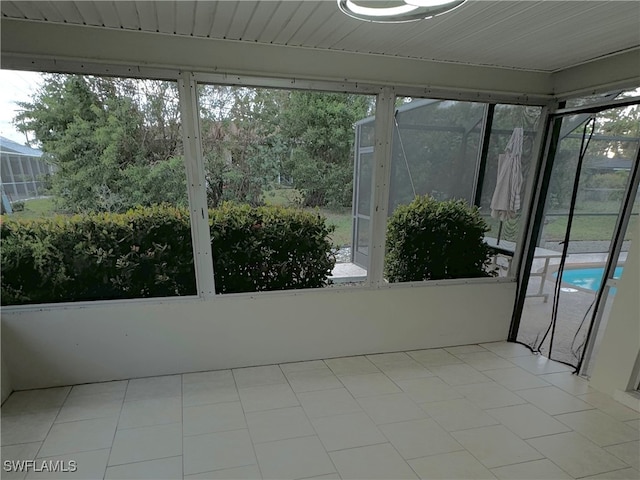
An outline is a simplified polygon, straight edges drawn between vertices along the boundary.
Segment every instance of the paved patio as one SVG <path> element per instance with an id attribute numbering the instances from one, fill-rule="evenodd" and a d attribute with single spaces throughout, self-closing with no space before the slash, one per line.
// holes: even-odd
<path id="1" fill-rule="evenodd" d="M 155 479 L 267 478 L 272 479 L 334 478 L 350 479 L 451 478 L 639 478 L 640 414 L 591 389 L 586 381 L 568 373 L 568 367 L 532 354 L 521 344 L 497 343 L 334 359 L 82 385 L 13 393 L 2 408 L 2 461 L 37 459 L 37 467 L 46 461 L 77 462 L 77 473 L 60 474 L 3 472 L 2 478 Z"/>
<path id="2" fill-rule="evenodd" d="M 353 282 L 361 282 L 366 280 L 367 276 L 367 271 L 359 266 L 349 262 L 343 263 L 336 263 L 329 278 L 332 283 L 336 285 Z"/>

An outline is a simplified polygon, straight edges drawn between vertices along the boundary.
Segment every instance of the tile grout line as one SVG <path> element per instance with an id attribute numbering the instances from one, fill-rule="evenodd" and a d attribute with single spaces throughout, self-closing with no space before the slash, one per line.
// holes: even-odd
<path id="1" fill-rule="evenodd" d="M 187 475 L 184 475 L 183 478 L 192 477 L 196 475 L 201 475 L 209 473 L 218 472 L 219 472 L 230 469 L 235 469 L 249 467 L 258 466 L 257 462 L 255 463 L 239 465 L 234 467 L 216 468 L 212 470 L 199 471 L 197 472 L 191 473 Z M 171 457 L 164 457 L 167 458 L 173 458 Z M 251 479 L 249 480 L 253 480 L 255 479 Z M 260 474 L 262 477 L 261 473 Z"/>
<path id="2" fill-rule="evenodd" d="M 492 427 L 501 426 L 511 433 L 524 442 L 531 448 L 535 450 L 538 454 L 542 456 L 542 459 L 545 459 L 549 461 L 555 465 L 562 471 L 564 472 L 564 470 L 557 465 L 540 452 L 531 445 L 529 443 L 527 440 L 522 438 L 510 429 L 505 425 L 498 419 L 494 417 L 487 412 L 486 413 L 486 409 L 479 409 L 483 412 L 495 419 L 498 423 L 497 425 L 492 425 L 487 427 Z M 461 444 L 460 444 L 463 449 L 459 451 L 464 451 L 468 453 L 475 459 L 485 468 L 489 471 L 493 473 L 492 470 L 495 468 L 500 468 L 505 466 L 509 466 L 522 464 L 531 462 L 533 460 L 529 460 L 521 462 L 517 462 L 512 464 L 500 465 L 501 466 L 491 468 L 487 466 L 471 452 L 465 447 Z M 453 431 L 449 431 L 434 418 L 430 416 L 426 411 L 428 418 L 430 418 L 445 431 L 450 435 L 457 441 L 454 436 L 450 434 L 457 432 L 466 431 L 478 428 L 486 428 L 484 427 L 473 427 L 466 429 L 462 429 Z M 447 382 L 442 379 L 441 380 L 446 384 L 455 389 L 456 386 L 449 385 Z M 523 405 L 532 405 L 530 402 L 523 398 L 523 400 L 527 403 Z M 462 364 L 468 365 L 474 368 L 476 368 L 468 364 L 461 359 L 460 360 L 464 363 Z M 508 389 L 507 390 L 519 397 L 520 396 L 516 393 Z M 552 435 L 544 435 L 537 437 L 531 437 L 534 438 L 539 438 L 543 436 L 550 436 L 555 434 L 550 434 Z M 467 397 L 463 394 L 463 398 L 468 401 L 469 401 Z M 462 385 L 457 385 L 459 386 L 470 385 L 475 385 L 473 384 L 466 384 Z M 430 457 L 428 456 L 426 457 L 418 457 L 421 458 L 425 458 Z M 421 408 L 419 404 L 418 403 L 419 408 L 423 409 Z M 449 351 L 450 354 L 455 356 L 455 354 L 451 354 Z M 509 361 L 509 358 L 505 360 Z M 514 366 L 516 366 L 517 367 L 518 366 L 514 364 Z M 563 432 L 566 433 L 570 433 L 568 432 Z M 496 369 L 494 370 L 498 370 L 500 369 Z M 549 415 L 552 417 L 554 416 Z M 571 427 L 566 426 L 569 428 Z M 457 355 L 456 358 L 458 358 Z M 510 368 L 512 367 L 507 367 Z M 507 387 L 502 387 L 505 388 Z M 439 378 L 438 376 L 436 375 Z"/>
<path id="3" fill-rule="evenodd" d="M 418 408 L 420 408 L 426 414 L 428 418 L 434 421 L 436 425 L 438 425 L 443 430 L 456 442 L 461 446 L 463 450 L 459 450 L 459 451 L 463 451 L 468 453 L 470 455 L 481 465 L 488 471 L 490 471 L 488 467 L 487 467 L 477 458 L 463 445 L 456 439 L 451 434 L 451 432 L 450 432 L 434 418 L 419 405 L 421 404 L 417 404 Z M 416 474 L 417 478 L 421 478 L 420 474 L 412 467 L 408 460 L 405 460 L 405 462 L 414 473 Z M 442 381 L 451 388 L 455 388 L 455 387 L 451 385 L 443 379 L 436 374 L 434 372 L 434 375 Z M 402 392 L 407 393 L 402 389 L 403 388 L 398 385 Z M 404 457 L 398 452 L 399 455 L 404 459 Z M 463 394 L 463 397 L 466 401 L 466 398 Z M 426 457 L 417 457 L 420 458 L 428 458 Z M 446 352 L 452 355 L 454 355 L 449 352 Z M 461 363 L 466 365 L 466 363 Z M 455 453 L 453 452 L 448 452 L 451 453 Z M 430 402 L 426 402 L 424 403 L 428 403 Z M 457 358 L 459 357 L 454 357 Z M 414 460 L 416 459 L 411 459 Z"/>
<path id="4" fill-rule="evenodd" d="M 263 478 L 263 475 L 259 460 L 258 459 L 253 438 L 251 434 L 246 416 L 246 414 L 240 393 L 240 389 L 237 384 L 236 377 L 232 369 L 230 369 L 234 383 L 235 388 L 238 395 L 238 401 L 242 410 L 247 433 L 249 437 L 253 454 L 255 459 L 255 464 L 257 467 L 261 478 Z M 278 364 L 279 371 L 284 375 L 284 374 Z"/>
<path id="5" fill-rule="evenodd" d="M 246 464 L 233 467 L 221 468 L 210 470 L 200 471 L 188 474 L 189 475 L 183 475 L 183 479 L 197 475 L 203 475 L 208 473 L 212 473 L 219 472 L 230 469 L 235 469 L 249 467 L 258 466 L 257 463 L 252 463 L 250 464 Z M 262 476 L 260 472 L 261 478 Z M 249 480 L 253 480 L 255 479 L 251 479 Z M 166 457 L 169 458 L 171 457 Z"/>
<path id="6" fill-rule="evenodd" d="M 528 463 L 545 460 L 549 462 L 556 467 L 562 472 L 566 474 L 569 478 L 574 478 L 567 472 L 554 462 L 550 459 L 547 457 L 545 455 L 543 459 L 527 461 L 525 462 L 521 462 L 513 464 L 496 467 L 494 467 L 487 470 L 490 470 L 493 474 L 493 470 L 505 467 L 512 467 L 516 465 L 522 465 Z"/>
<path id="7" fill-rule="evenodd" d="M 56 423 L 55 422 L 59 415 L 62 408 L 66 402 L 70 395 L 73 388 L 73 386 L 70 386 L 68 391 L 60 405 L 51 425 L 47 431 L 47 432 L 43 439 L 41 444 L 38 449 L 33 459 L 37 459 L 44 445 L 46 440 L 51 432 L 51 431 Z M 25 477 L 26 479 L 26 474 Z"/>
<path id="8" fill-rule="evenodd" d="M 161 460 L 169 459 L 173 458 L 177 458 L 181 455 L 172 455 L 170 456 L 157 458 L 144 460 L 138 460 L 131 462 L 120 464 L 112 465 L 108 468 L 118 467 L 122 467 L 130 465 L 133 465 Z M 99 451 L 97 450 L 91 450 L 94 451 Z M 101 450 L 105 450 L 103 449 L 98 449 Z"/>
<path id="9" fill-rule="evenodd" d="M 498 419 L 492 416 L 491 417 L 493 418 L 499 423 L 495 425 L 490 425 L 490 427 L 502 426 L 508 431 L 517 436 L 522 441 L 527 443 L 527 445 L 534 449 L 538 454 L 540 454 L 543 458 L 538 460 L 546 459 L 555 465 L 553 462 L 540 452 L 528 443 L 527 440 L 522 438 L 510 429 L 505 425 Z M 478 428 L 485 428 L 483 427 L 474 427 L 452 431 L 451 432 L 449 431 L 434 418 L 430 416 L 426 411 L 425 414 L 427 414 L 427 418 L 429 418 L 432 420 L 450 435 L 454 432 L 458 432 L 462 431 L 471 430 Z M 493 469 L 487 466 L 471 452 L 466 448 L 462 445 L 461 444 L 462 450 L 457 450 L 460 451 L 464 451 L 466 452 L 478 461 L 480 465 L 481 465 L 489 471 Z M 528 463 L 536 460 L 526 460 L 528 461 L 518 462 L 510 464 L 501 465 L 497 467 L 492 467 L 495 468 L 500 468 L 506 466 L 518 465 L 521 464 Z M 441 378 L 436 375 L 434 375 L 438 378 L 439 378 L 446 384 L 453 388 L 455 388 L 455 386 L 449 384 Z M 468 365 L 473 368 L 476 368 L 466 363 L 461 358 L 462 364 Z M 427 457 L 438 455 L 436 454 L 432 455 L 428 455 L 424 457 L 416 457 L 419 458 L 429 458 Z M 479 409 L 489 415 L 491 415 L 485 411 L 487 410 L 485 409 Z M 398 387 L 403 391 L 401 392 L 406 393 L 402 388 L 399 384 Z M 523 399 L 526 403 L 527 404 L 532 405 L 532 404 L 524 399 Z M 409 467 L 419 476 L 417 471 L 416 473 L 410 465 L 409 463 Z M 408 465 L 409 462 L 400 455 L 405 461 Z M 466 396 L 463 395 L 463 398 L 469 401 Z M 472 384 L 465 384 L 461 386 L 468 385 L 474 385 Z M 418 407 L 422 409 L 419 404 L 418 403 Z M 543 436 L 551 436 L 549 435 L 540 435 Z M 556 465 L 561 470 L 564 472 L 560 467 Z M 393 445 L 389 440 L 389 442 L 393 447 Z M 384 432 L 381 432 L 385 437 Z M 451 354 L 449 351 L 450 354 L 455 356 L 455 354 Z M 538 437 L 531 437 L 534 438 L 540 438 Z M 391 422 L 394 423 L 398 423 L 396 422 Z M 563 432 L 566 433 L 570 433 L 568 432 Z M 460 364 L 456 364 L 454 365 L 458 365 Z M 414 460 L 416 459 L 412 459 L 410 460 Z M 516 366 L 518 365 L 513 364 Z M 458 358 L 460 357 L 455 357 Z M 507 367 L 510 368 L 512 367 Z M 358 447 L 353 447 L 356 448 Z M 452 453 L 454 452 L 449 452 Z"/>
<path id="10" fill-rule="evenodd" d="M 110 448 L 106 447 L 102 447 L 104 448 L 94 448 L 87 450 L 82 450 L 74 452 L 58 454 L 44 457 L 40 457 L 41 459 L 54 458 L 67 455 L 73 455 L 81 453 L 95 452 L 98 451 L 107 450 Z M 34 442 L 29 442 L 32 443 Z"/>
<path id="11" fill-rule="evenodd" d="M 340 388 L 322 389 L 314 390 L 307 392 L 295 392 L 292 387 L 287 376 L 284 375 L 285 378 L 289 387 L 293 392 L 298 402 L 298 406 L 301 407 L 314 432 L 315 432 L 315 436 L 319 437 L 315 428 L 311 422 L 309 417 L 306 411 L 302 406 L 300 402 L 299 393 L 309 393 L 320 392 L 330 390 L 335 390 Z M 407 393 L 396 382 L 383 371 L 382 372 L 378 365 L 374 364 L 379 371 L 382 374 L 399 388 L 400 392 L 375 395 L 369 395 L 362 397 L 355 398 L 348 388 L 343 384 L 343 387 L 356 402 L 361 408 L 363 408 L 357 398 L 365 398 L 373 396 L 391 395 L 396 394 L 401 392 L 405 394 Z M 54 425 L 56 425 L 56 421 L 59 416 L 62 409 L 65 403 L 69 398 L 71 394 L 73 386 L 71 387 L 62 403 L 57 412 L 53 422 L 48 431 L 44 439 L 38 449 L 37 457 L 43 446 Z M 184 412 L 184 383 L 181 382 L 181 402 L 182 410 L 181 414 L 182 422 L 182 454 L 183 476 L 184 476 Z M 105 468 L 105 476 L 106 474 L 106 470 L 108 467 L 108 463 L 110 459 L 114 442 L 115 436 L 118 430 L 118 425 L 124 405 L 126 396 L 129 386 L 129 380 L 127 380 L 127 385 L 125 389 L 125 395 L 122 401 L 120 408 L 120 413 L 118 417 L 118 421 L 116 423 L 116 427 L 113 438 L 111 444 L 109 455 L 107 461 L 107 465 Z M 572 412 L 565 412 L 552 415 L 548 413 L 543 411 L 544 413 L 566 425 L 562 421 L 554 417 L 561 415 L 569 413 L 589 412 L 595 410 L 602 412 L 609 416 L 606 412 L 591 404 L 585 400 L 582 400 L 592 407 L 585 410 L 579 410 Z M 573 431 L 570 426 L 566 427 L 570 429 L 570 432 L 560 432 L 563 433 L 577 433 L 581 437 L 603 450 L 607 448 L 612 446 L 635 442 L 636 440 L 631 440 L 617 443 L 605 446 L 601 446 L 597 444 L 588 438 L 578 432 Z M 521 389 L 516 391 L 509 389 L 503 385 L 501 386 L 517 396 L 519 391 L 527 390 L 531 390 L 541 388 L 546 388 L 550 386 L 554 386 L 568 395 L 569 395 L 580 400 L 579 395 L 573 394 L 564 390 L 556 385 L 551 384 L 545 387 L 537 387 Z M 532 448 L 537 451 L 533 446 L 529 444 L 528 440 L 546 437 L 551 436 L 557 435 L 560 433 L 552 434 L 542 435 L 525 439 L 522 438 L 497 419 L 499 425 L 504 426 L 506 430 L 507 430 L 514 434 L 519 438 L 525 442 Z M 555 372 L 540 373 L 526 372 L 537 377 L 541 377 L 555 373 Z M 629 424 L 636 421 L 638 419 L 631 419 L 624 421 L 615 419 L 613 416 L 612 418 L 621 424 Z M 256 463 L 262 475 L 259 463 L 255 454 L 255 447 L 253 439 L 250 435 L 254 456 L 256 459 Z M 382 443 L 376 443 L 376 444 L 360 446 L 358 447 L 351 447 L 344 449 L 339 450 L 335 450 L 336 452 L 355 448 L 362 448 L 368 446 L 384 444 Z M 527 460 L 529 461 L 517 462 L 512 464 L 502 465 L 493 468 L 500 468 L 504 466 L 516 465 L 530 462 L 533 460 Z M 243 410 L 244 419 L 248 429 L 246 414 L 241 399 L 239 399 L 241 407 Z M 611 472 L 622 470 L 629 468 L 633 468 L 633 466 L 629 465 L 628 466 L 615 469 L 610 471 Z M 383 438 L 387 438 L 382 431 L 379 430 L 379 425 L 373 422 L 376 427 L 381 434 Z M 444 383 L 455 389 L 457 387 L 449 384 L 436 375 L 434 373 L 435 378 L 440 378 Z M 430 418 L 436 422 L 436 424 L 440 424 L 425 411 L 426 418 Z M 545 459 L 557 466 L 554 462 L 547 457 L 538 452 Z M 472 427 L 468 429 L 455 430 L 455 432 L 468 430 L 476 428 L 484 428 L 482 427 Z M 236 391 L 239 395 L 239 390 L 235 381 L 235 376 L 233 376 Z M 522 399 L 526 402 L 525 405 L 531 405 L 538 408 L 530 402 L 525 399 Z M 325 453 L 329 454 L 329 453 L 323 443 L 322 447 L 323 446 Z M 292 437 L 295 438 L 300 438 L 309 437 L 312 435 L 307 435 L 299 437 Z M 484 412 L 493 417 L 491 414 L 486 412 L 486 409 L 479 409 Z M 369 416 L 367 412 L 362 409 L 366 416 L 372 420 Z M 461 363 L 474 368 L 473 366 L 466 363 L 465 361 Z M 462 447 L 464 451 L 466 451 L 470 454 L 475 458 L 466 448 Z M 393 448 L 397 451 L 392 443 L 387 439 L 387 442 L 391 444 Z M 408 465 L 408 461 L 406 460 L 400 454 L 400 456 Z M 424 411 L 420 406 L 420 404 L 416 404 L 420 410 Z M 428 367 L 426 367 L 418 361 L 418 363 L 428 370 Z M 95 449 L 91 450 L 86 451 L 93 451 L 102 450 L 104 449 Z M 624 460 L 620 459 L 623 464 L 628 464 Z M 464 384 L 457 386 L 474 385 L 472 384 Z M 234 402 L 216 402 L 219 403 L 236 403 Z M 59 424 L 66 424 L 72 422 L 62 422 Z M 445 429 L 441 426 L 448 434 L 452 433 Z M 281 373 L 283 373 L 282 368 L 278 365 Z M 386 424 L 398 423 L 400 422 L 389 422 Z M 336 375 L 341 384 L 340 376 Z M 77 421 L 88 420 L 86 419 L 74 420 Z M 467 397 L 463 395 L 463 397 L 468 401 Z M 496 380 L 491 379 L 494 383 L 499 383 L 494 381 Z M 619 458 L 614 454 L 612 454 L 614 457 Z M 518 366 L 514 364 L 518 368 L 523 368 Z M 333 464 L 336 473 L 335 464 Z M 269 443 L 267 442 L 258 442 L 261 443 Z M 495 369 L 492 371 L 499 370 L 500 369 Z M 490 471 L 489 467 L 485 467 Z M 282 408 L 289 408 L 287 407 L 279 407 Z M 108 418 L 106 417 L 98 417 L 101 418 Z M 166 458 L 173 458 L 171 457 L 163 457 Z M 133 463 L 140 463 L 138 462 L 130 462 Z M 361 357 L 366 358 L 364 355 Z M 267 409 L 270 410 L 276 410 L 274 409 Z M 480 464 L 484 465 L 481 461 Z M 417 403 L 412 400 L 413 403 Z M 335 416 L 334 414 L 329 416 Z M 14 445 L 20 445 L 19 443 Z M 422 456 L 417 458 L 423 458 Z M 562 469 L 558 465 L 558 468 Z M 217 470 L 223 470 L 222 468 Z M 499 407 L 493 407 L 496 408 L 501 408 Z M 93 419 L 87 419 L 90 420 L 95 420 Z M 270 440 L 273 441 L 278 441 L 276 440 Z M 28 443 L 33 443 L 31 442 L 25 442 Z M 454 356 L 454 354 L 450 354 Z M 369 360 L 372 364 L 371 360 Z M 182 381 L 182 375 L 181 378 Z"/>
<path id="12" fill-rule="evenodd" d="M 318 436 L 314 429 L 314 433 L 302 435 L 297 435 L 293 437 L 289 437 L 285 438 L 269 440 L 258 442 L 251 442 L 255 445 L 261 445 L 270 443 L 274 442 L 278 442 L 290 440 L 291 440 L 314 437 Z"/>
<path id="13" fill-rule="evenodd" d="M 127 392 L 129 388 L 130 384 L 130 380 L 127 381 L 120 409 L 116 423 L 113 436 L 109 450 L 109 454 L 107 458 L 107 462 L 105 466 L 105 471 L 103 476 L 103 480 L 106 476 L 106 472 L 109 467 L 109 463 L 111 458 L 113 447 L 118 430 L 118 426 L 123 410 Z"/>
<path id="14" fill-rule="evenodd" d="M 415 474 L 418 479 L 420 476 L 413 468 L 409 463 L 407 459 L 404 458 L 393 444 L 389 439 L 379 427 L 379 426 L 369 414 L 362 406 L 362 405 L 349 389 L 345 385 L 344 387 L 345 389 L 356 403 L 358 404 L 362 411 L 373 424 L 378 432 L 388 441 L 384 443 L 373 444 L 376 445 L 382 445 L 389 444 L 398 455 L 404 462 L 410 470 Z M 408 395 L 397 382 L 388 376 L 381 370 L 379 366 L 374 364 L 371 360 L 367 359 L 378 368 L 379 371 L 388 379 L 399 389 L 401 393 Z M 422 409 L 417 403 L 410 398 L 410 401 L 414 403 L 420 410 L 424 412 L 427 418 L 431 418 L 429 414 Z M 345 449 L 339 450 L 337 451 L 342 451 L 357 448 L 363 448 L 362 447 L 353 447 Z M 418 360 L 412 359 L 421 365 L 428 371 L 433 374 L 428 368 L 416 361 Z M 398 394 L 396 393 L 389 393 L 387 394 L 376 395 L 378 396 Z M 327 454 L 333 463 L 333 460 L 327 450 Z M 400 423 L 398 422 L 390 422 L 393 423 Z M 407 354 L 411 358 L 406 352 L 401 352 Z M 362 398 L 367 398 L 365 397 L 359 397 Z M 335 462 L 334 465 L 335 468 Z"/>
<path id="15" fill-rule="evenodd" d="M 120 463 L 108 466 L 108 468 L 118 467 L 149 462 L 153 462 L 166 459 L 179 457 L 181 455 L 169 455 L 163 457 L 146 459 L 142 460 L 137 460 L 129 462 L 124 463 Z M 179 422 L 175 422 L 172 424 L 176 424 Z M 171 424 L 163 424 L 166 425 L 173 425 Z M 146 427 L 139 427 L 142 428 L 148 428 Z"/>
<path id="16" fill-rule="evenodd" d="M 498 423 L 497 425 L 493 425 L 488 427 L 502 426 L 508 431 L 513 434 L 528 445 L 528 446 L 534 450 L 544 458 L 542 459 L 546 459 L 550 461 L 547 457 L 540 452 L 531 445 L 524 439 L 523 439 L 496 418 L 491 415 L 484 409 L 479 409 L 483 412 L 495 419 Z M 517 462 L 513 464 L 503 465 L 496 467 L 491 468 L 486 465 L 478 458 L 463 445 L 459 442 L 458 442 L 467 453 L 468 453 L 482 465 L 485 469 L 493 474 L 493 469 L 498 468 L 526 463 L 530 462 L 532 460 L 520 462 Z M 444 426 L 440 425 L 436 418 L 432 419 L 438 424 L 454 438 L 457 441 L 451 434 L 454 432 L 450 432 L 445 429 Z M 463 431 L 471 430 L 474 428 L 469 428 L 471 429 L 466 429 L 456 430 L 456 432 Z M 532 405 L 526 399 L 522 399 L 527 402 L 526 404 Z M 518 396 L 520 396 L 516 393 L 508 389 L 506 389 Z M 467 397 L 463 395 L 463 398 L 468 401 Z M 486 428 L 484 427 L 473 427 L 476 428 Z M 514 366 L 518 366 L 515 363 Z M 453 385 L 452 388 L 456 388 Z M 499 370 L 498 368 L 494 370 Z M 565 470 L 560 469 L 563 471 Z M 505 388 L 507 387 L 502 387 Z"/>
<path id="17" fill-rule="evenodd" d="M 612 470 L 595 474 L 583 475 L 585 476 L 576 478 L 582 478 L 589 477 L 595 475 L 601 475 L 615 471 L 622 470 L 629 468 L 634 468 L 626 462 L 615 455 L 605 450 L 605 447 L 601 447 L 591 440 L 583 435 L 579 432 L 572 430 L 571 431 L 554 434 L 547 435 L 531 438 L 531 440 L 535 438 L 536 439 L 553 436 L 573 433 L 578 435 L 598 448 L 602 450 L 628 465 L 625 467 Z M 565 471 L 569 476 L 569 473 L 564 470 L 551 459 L 544 455 L 544 457 L 563 471 Z M 534 446 L 529 443 L 529 439 L 524 441 L 537 451 L 538 451 Z"/>
<path id="18" fill-rule="evenodd" d="M 617 446 L 640 441 L 640 439 L 635 439 L 637 440 L 630 440 L 622 442 L 606 445 L 599 447 L 605 449 L 611 447 Z"/>
<path id="19" fill-rule="evenodd" d="M 310 418 L 308 414 L 304 408 L 300 399 L 298 396 L 299 393 L 310 393 L 308 392 L 295 392 L 290 384 L 288 385 L 292 390 L 299 404 L 301 409 L 314 434 L 313 436 L 317 438 L 324 450 L 324 452 L 329 459 L 334 469 L 334 471 L 341 479 L 342 477 L 337 468 L 326 447 L 322 441 Z M 323 358 L 322 363 L 334 374 L 340 383 L 342 383 L 338 376 L 333 371 L 326 363 Z M 343 384 L 343 388 L 351 395 L 351 394 Z M 312 478 L 312 476 L 306 478 Z"/>

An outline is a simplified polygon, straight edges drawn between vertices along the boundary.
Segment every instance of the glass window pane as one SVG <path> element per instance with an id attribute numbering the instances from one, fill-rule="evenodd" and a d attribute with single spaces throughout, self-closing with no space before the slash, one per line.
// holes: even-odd
<path id="1" fill-rule="evenodd" d="M 481 214 L 490 227 L 487 237 L 493 238 L 501 244 L 515 251 L 516 243 L 521 226 L 521 217 L 524 201 L 528 194 L 527 187 L 535 161 L 533 157 L 534 145 L 541 108 L 500 104 L 495 107 L 485 169 L 480 202 Z M 508 218 L 500 219 L 497 212 L 492 213 L 492 201 L 495 195 L 497 201 L 500 191 L 496 192 L 496 187 L 500 174 L 504 172 L 500 167 L 500 159 L 504 157 L 509 143 L 516 133 L 516 129 L 521 129 L 522 134 L 520 162 L 519 168 L 521 177 L 520 192 L 520 205 Z"/>
<path id="2" fill-rule="evenodd" d="M 359 172 L 357 197 L 358 201 L 358 214 L 367 216 L 370 215 L 370 211 L 372 188 L 372 186 L 373 153 L 364 153 L 360 155 Z"/>
<path id="3" fill-rule="evenodd" d="M 368 255 L 369 249 L 369 230 L 370 220 L 365 218 L 359 217 L 357 221 L 357 251 L 365 255 Z"/>
<path id="4" fill-rule="evenodd" d="M 396 122 L 394 130 L 389 212 L 393 213 L 396 206 L 411 202 L 414 197 L 427 194 L 439 200 L 454 199 L 464 199 L 471 204 L 475 169 L 480 141 L 481 125 L 486 105 L 479 103 L 415 99 L 398 108 L 395 118 Z"/>
<path id="5" fill-rule="evenodd" d="M 19 228 L 27 229 L 33 242 L 19 247 L 24 260 L 2 264 L 3 304 L 30 304 L 195 295 L 196 291 L 177 82 L 76 75 L 48 74 L 41 77 L 41 85 L 33 91 L 29 105 L 20 110 L 26 123 L 36 127 L 28 136 L 57 166 L 54 174 L 42 159 L 25 155 L 11 158 L 14 175 L 22 175 L 23 183 L 17 184 L 18 197 L 27 198 L 22 209 L 2 219 L 7 223 L 20 219 Z M 21 239 L 11 229 L 3 229 L 3 246 Z M 46 226 L 55 223 L 56 229 Z"/>
<path id="6" fill-rule="evenodd" d="M 375 142 L 374 129 L 374 121 L 373 117 L 357 123 L 361 126 L 359 136 L 360 134 L 360 147 L 373 147 Z"/>
<path id="7" fill-rule="evenodd" d="M 593 134 L 588 142 L 582 145 L 583 134 L 590 136 L 589 115 L 573 115 L 562 118 L 561 133 L 554 160 L 545 206 L 542 231 L 537 246 L 518 336 L 518 340 L 540 350 L 545 356 L 576 366 L 581 358 L 594 313 L 593 304 L 602 285 L 606 266 L 609 260 L 621 269 L 625 261 L 629 242 L 623 242 L 620 258 L 611 258 L 612 242 L 622 203 L 629 184 L 631 168 L 637 156 L 640 140 L 640 106 L 610 108 L 596 115 Z M 569 230 L 569 215 L 576 178 L 577 192 L 574 214 Z M 557 270 L 564 247 L 567 251 L 565 269 L 560 279 Z M 604 322 L 615 290 L 605 291 Z M 553 316 L 553 302 L 558 293 L 555 329 L 550 329 Z M 577 175 L 581 148 L 585 152 L 581 170 Z M 631 225 L 639 208 L 636 200 L 630 220 Z"/>
<path id="8" fill-rule="evenodd" d="M 588 146 L 579 180 L 578 193 L 570 240 L 570 253 L 608 253 L 615 224 L 629 179 L 631 169 L 640 141 L 640 128 L 637 123 L 640 118 L 640 106 L 611 109 L 598 114 L 596 128 Z M 577 165 L 584 124 L 588 119 L 588 115 L 577 115 L 563 119 L 563 132 L 554 163 L 546 205 L 546 213 L 540 246 L 557 250 L 561 250 L 567 226 L 571 198 Z M 635 129 L 615 133 L 621 123 L 635 119 Z"/>
<path id="9" fill-rule="evenodd" d="M 359 132 L 357 127 L 375 111 L 375 97 L 362 95 L 213 85 L 199 85 L 199 112 L 207 188 L 207 199 L 214 221 L 213 241 L 214 273 L 218 293 L 227 293 L 323 287 L 330 281 L 340 284 L 340 278 L 351 277 L 347 269 L 332 264 L 335 257 L 337 263 L 351 263 L 353 243 L 353 215 L 369 209 L 372 147 L 366 147 L 370 153 L 355 153 L 356 137 L 366 144 L 368 134 Z M 318 232 L 317 216 L 334 231 L 313 243 L 313 232 Z M 354 176 L 356 186 L 366 190 L 354 209 Z M 254 219 L 259 229 L 239 227 L 248 219 Z M 216 222 L 234 223 L 220 232 Z M 295 227 L 297 221 L 306 225 L 310 230 Z M 243 256 L 229 252 L 241 251 Z"/>
<path id="10" fill-rule="evenodd" d="M 385 275 L 390 282 L 489 276 L 485 266 L 489 259 L 480 217 L 472 208 L 476 168 L 481 144 L 481 132 L 487 106 L 481 103 L 422 99 L 411 99 L 396 110 L 392 150 L 389 212 L 391 216 L 387 239 L 387 253 L 385 261 Z M 412 210 L 403 209 L 401 215 L 394 215 L 399 207 L 409 205 Z"/>

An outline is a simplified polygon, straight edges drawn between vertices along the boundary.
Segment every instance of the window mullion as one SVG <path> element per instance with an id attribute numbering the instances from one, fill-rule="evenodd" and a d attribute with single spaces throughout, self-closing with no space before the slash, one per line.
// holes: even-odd
<path id="1" fill-rule="evenodd" d="M 393 131 L 393 122 L 395 107 L 395 93 L 392 87 L 384 87 L 378 95 L 376 102 L 374 168 L 372 181 L 373 185 L 372 192 L 370 232 L 369 231 L 370 244 L 368 278 L 368 286 L 379 286 L 383 284 L 384 263 L 387 221 L 389 200 L 389 192 L 391 169 L 391 162 Z"/>
<path id="2" fill-rule="evenodd" d="M 184 150 L 184 157 L 186 170 L 193 250 L 198 295 L 203 298 L 215 296 L 211 242 L 206 191 L 205 172 L 199 128 L 197 93 L 197 84 L 191 72 L 182 72 L 178 81 Z"/>

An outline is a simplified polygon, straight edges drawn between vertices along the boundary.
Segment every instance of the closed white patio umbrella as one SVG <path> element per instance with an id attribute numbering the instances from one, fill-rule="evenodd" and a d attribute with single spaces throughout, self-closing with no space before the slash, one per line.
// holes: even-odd
<path id="1" fill-rule="evenodd" d="M 499 243 L 502 229 L 502 222 L 515 217 L 520 208 L 520 197 L 523 180 L 521 169 L 521 161 L 523 146 L 523 128 L 517 127 L 513 131 L 504 153 L 499 155 L 498 162 L 498 168 L 496 185 L 490 206 L 492 217 L 500 219 L 500 225 L 498 233 L 497 243 Z"/>

